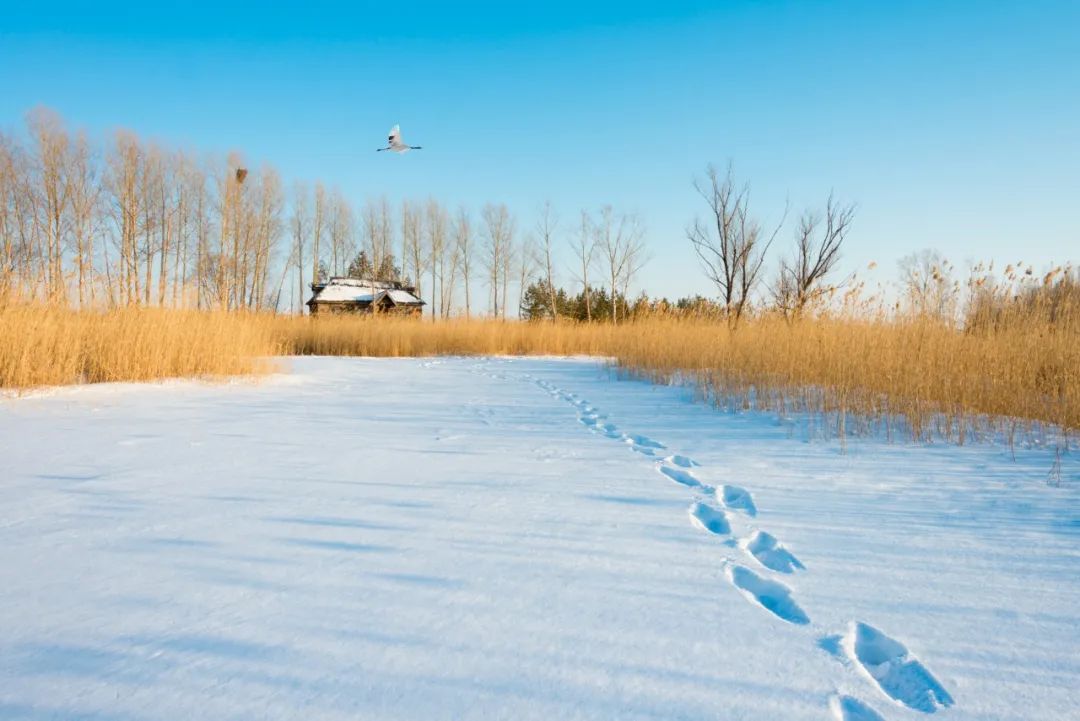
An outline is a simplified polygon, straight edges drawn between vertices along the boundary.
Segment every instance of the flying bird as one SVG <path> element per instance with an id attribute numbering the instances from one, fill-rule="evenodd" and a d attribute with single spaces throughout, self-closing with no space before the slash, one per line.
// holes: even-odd
<path id="1" fill-rule="evenodd" d="M 412 149 L 422 149 L 421 146 L 412 146 L 405 144 L 402 140 L 400 129 L 396 124 L 389 132 L 388 147 L 377 149 L 377 152 L 386 151 L 392 151 L 398 153 L 405 153 Z"/>

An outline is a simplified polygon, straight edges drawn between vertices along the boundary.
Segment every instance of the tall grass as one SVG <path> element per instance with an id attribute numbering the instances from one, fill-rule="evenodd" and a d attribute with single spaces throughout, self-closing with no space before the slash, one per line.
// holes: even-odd
<path id="1" fill-rule="evenodd" d="M 40 386 L 117 381 L 140 381 L 177 377 L 225 376 L 263 372 L 270 366 L 266 358 L 283 350 L 273 332 L 273 323 L 253 315 L 138 309 L 80 313 L 57 307 L 20 305 L 0 307 L 0 389 L 22 389 Z"/>
<path id="2" fill-rule="evenodd" d="M 715 403 L 784 413 L 798 410 L 832 415 L 838 424 L 880 422 L 888 432 L 923 438 L 935 435 L 962 442 L 973 431 L 989 427 L 1015 432 L 1034 420 L 1073 430 L 1080 427 L 1080 335 L 1054 330 L 1046 324 L 1007 325 L 990 332 L 962 331 L 929 317 L 898 320 L 816 319 L 793 323 L 768 315 L 731 330 L 725 323 L 655 317 L 620 326 L 602 325 L 461 321 L 433 324 L 402 320 L 359 321 L 353 318 L 283 319 L 277 326 L 282 342 L 297 354 L 398 356 L 509 354 L 597 355 L 609 357 L 624 371 L 657 381 L 691 383 Z"/>
<path id="3" fill-rule="evenodd" d="M 1080 329 L 1057 321 L 1004 322 L 966 329 L 932 318 L 820 318 L 791 322 L 775 316 L 756 317 L 735 330 L 720 322 L 654 316 L 622 325 L 461 320 L 436 323 L 390 318 L 329 317 L 319 318 L 150 310 L 87 313 L 19 306 L 0 309 L 0 388 L 21 388 L 52 384 L 257 373 L 270 367 L 264 359 L 277 354 L 388 356 L 481 355 L 593 355 L 611 358 L 621 370 L 657 381 L 687 383 L 718 405 L 789 413 L 802 410 L 829 419 L 841 433 L 871 425 L 882 425 L 889 434 L 963 441 L 973 432 L 989 429 L 1014 434 L 1046 423 L 1068 431 L 1080 428 Z"/>

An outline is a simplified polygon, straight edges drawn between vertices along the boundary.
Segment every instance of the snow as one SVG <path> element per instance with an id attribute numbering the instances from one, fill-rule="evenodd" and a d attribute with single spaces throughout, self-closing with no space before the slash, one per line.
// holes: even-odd
<path id="1" fill-rule="evenodd" d="M 578 359 L 300 359 L 282 360 L 292 372 L 258 383 L 89 386 L 0 402 L 0 719 L 788 719 L 1066 719 L 1080 706 L 1080 470 L 1074 454 L 1064 456 L 1061 488 L 1046 485 L 1052 453 L 979 445 L 961 447 L 888 444 L 881 440 L 809 441 L 806 430 L 765 415 L 716 413 L 680 389 L 614 379 L 601 363 Z"/>
<path id="2" fill-rule="evenodd" d="M 389 290 L 385 292 L 396 304 L 420 304 L 422 301 L 411 293 L 403 290 Z"/>
<path id="3" fill-rule="evenodd" d="M 369 288 L 362 288 L 350 286 L 333 284 L 335 285 L 328 285 L 320 291 L 314 296 L 314 300 L 325 302 L 345 302 L 349 301 L 364 302 L 370 302 L 375 298 L 375 293 Z"/>
<path id="4" fill-rule="evenodd" d="M 352 279 L 334 278 L 317 293 L 314 299 L 323 302 L 371 302 L 385 294 L 398 304 L 420 304 L 422 301 L 410 292 L 399 289 L 391 289 L 387 281 L 372 281 Z"/>

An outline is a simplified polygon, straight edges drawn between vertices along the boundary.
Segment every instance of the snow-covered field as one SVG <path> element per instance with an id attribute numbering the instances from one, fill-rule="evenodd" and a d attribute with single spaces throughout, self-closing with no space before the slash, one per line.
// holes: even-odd
<path id="1" fill-rule="evenodd" d="M 1080 697 L 1080 474 L 1075 456 L 1065 456 L 1062 488 L 1047 486 L 1048 452 L 1010 453 L 994 446 L 929 447 L 855 439 L 842 454 L 835 442 L 811 441 L 767 415 L 729 415 L 694 404 L 678 389 L 612 379 L 602 365 L 584 359 L 303 359 L 285 361 L 293 372 L 260 383 L 97 386 L 0 402 L 0 719 L 150 719 L 544 719 L 923 719 L 1077 719 Z"/>

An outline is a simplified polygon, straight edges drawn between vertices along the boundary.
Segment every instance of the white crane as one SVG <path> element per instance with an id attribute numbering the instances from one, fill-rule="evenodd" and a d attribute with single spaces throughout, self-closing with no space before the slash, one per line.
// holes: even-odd
<path id="1" fill-rule="evenodd" d="M 405 144 L 402 140 L 400 129 L 398 125 L 394 125 L 389 132 L 388 147 L 377 149 L 377 152 L 386 151 L 392 151 L 398 153 L 405 153 L 412 149 L 422 149 L 421 146 L 412 146 Z"/>

